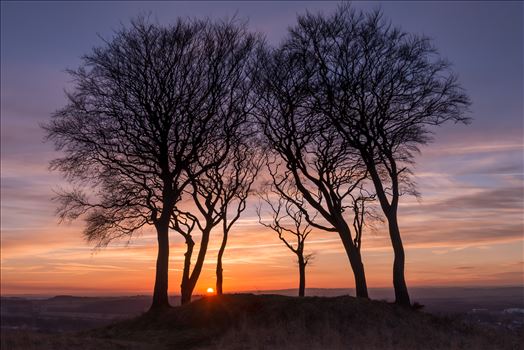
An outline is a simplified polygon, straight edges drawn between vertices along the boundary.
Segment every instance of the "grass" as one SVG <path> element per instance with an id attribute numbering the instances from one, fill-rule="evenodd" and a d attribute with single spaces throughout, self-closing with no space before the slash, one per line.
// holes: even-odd
<path id="1" fill-rule="evenodd" d="M 60 334 L 32 332 L 24 331 L 2 331 L 0 346 L 1 350 L 53 350 L 64 349 L 87 350 L 101 350 L 132 349 L 140 350 L 151 349 L 144 344 L 122 340 L 101 339 L 88 336 L 79 336 L 75 334 L 66 333 Z"/>
<path id="2" fill-rule="evenodd" d="M 147 313 L 137 318 L 121 322 L 102 328 L 67 336 L 59 335 L 56 340 L 63 342 L 53 347 L 38 347 L 38 349 L 64 348 L 75 349 L 225 349 L 424 349 L 524 349 L 518 335 L 463 323 L 456 319 L 439 317 L 384 302 L 357 299 L 348 296 L 332 298 L 312 297 L 300 298 L 271 295 L 259 295 L 237 294 L 202 298 L 188 305 L 154 313 Z M 2 350 L 31 348 L 14 345 L 2 337 Z M 68 336 L 80 341 L 80 347 L 68 343 Z"/>

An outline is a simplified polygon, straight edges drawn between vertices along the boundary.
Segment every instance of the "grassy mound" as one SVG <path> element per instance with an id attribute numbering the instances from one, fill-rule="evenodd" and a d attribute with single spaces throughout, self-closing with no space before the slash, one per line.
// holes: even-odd
<path id="1" fill-rule="evenodd" d="M 271 295 L 259 295 L 238 294 L 202 298 L 190 304 L 155 313 L 147 313 L 135 319 L 122 322 L 83 334 L 87 336 L 115 341 L 127 341 L 155 349 L 382 349 L 522 349 L 519 337 L 515 334 L 464 324 L 457 320 L 439 317 L 390 304 L 385 302 L 356 299 L 348 296 L 332 298 L 310 297 L 300 298 Z"/>

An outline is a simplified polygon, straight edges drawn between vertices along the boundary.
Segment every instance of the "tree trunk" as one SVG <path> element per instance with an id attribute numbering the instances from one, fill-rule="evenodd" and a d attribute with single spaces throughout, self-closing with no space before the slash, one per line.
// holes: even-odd
<path id="1" fill-rule="evenodd" d="M 202 233 L 202 237 L 199 250 L 198 256 L 193 269 L 189 277 L 190 256 L 189 259 L 189 264 L 187 270 L 188 274 L 183 279 L 181 286 L 181 303 L 182 305 L 190 302 L 195 287 L 201 272 L 207 250 L 211 228 L 210 227 L 205 229 Z M 186 266 L 184 269 L 184 276 L 186 271 Z"/>
<path id="2" fill-rule="evenodd" d="M 191 298 L 191 293 L 188 293 L 190 286 L 190 274 L 191 260 L 194 247 L 194 242 L 191 237 L 188 235 L 185 237 L 186 241 L 186 252 L 184 255 L 184 264 L 181 285 L 181 303 L 182 305 L 190 302 Z"/>
<path id="3" fill-rule="evenodd" d="M 299 297 L 304 297 L 305 295 L 305 272 L 306 264 L 302 255 L 298 255 L 299 273 Z"/>
<path id="4" fill-rule="evenodd" d="M 362 298 L 369 298 L 368 294 L 367 285 L 364 268 L 362 261 L 360 252 L 354 245 L 349 234 L 349 232 L 345 233 L 339 230 L 339 235 L 341 239 L 347 254 L 349 261 L 353 271 L 355 283 L 356 291 L 356 296 Z"/>
<path id="5" fill-rule="evenodd" d="M 410 299 L 404 275 L 405 255 L 402 242 L 398 225 L 397 216 L 396 211 L 387 216 L 390 236 L 394 252 L 393 275 L 393 281 L 395 292 L 395 303 L 405 306 L 411 306 Z"/>
<path id="6" fill-rule="evenodd" d="M 181 304 L 183 305 L 188 303 L 191 301 L 192 293 L 194 286 L 192 287 L 189 285 L 190 283 L 188 280 L 187 283 L 184 287 L 184 283 L 182 286 L 183 286 L 181 292 Z"/>
<path id="7" fill-rule="evenodd" d="M 388 221 L 389 234 L 394 253 L 393 274 L 393 281 L 395 292 L 395 303 L 406 306 L 410 306 L 410 299 L 404 275 L 405 255 L 398 225 L 397 208 L 399 196 L 398 189 L 398 177 L 390 175 L 394 191 L 393 198 L 389 201 L 384 190 L 380 177 L 373 162 L 368 161 L 366 164 L 371 176 L 378 197 L 383 211 Z M 396 165 L 394 162 L 392 165 L 396 172 Z"/>
<path id="8" fill-rule="evenodd" d="M 216 291 L 217 295 L 222 295 L 223 293 L 223 276 L 222 259 L 226 246 L 228 237 L 228 233 L 226 229 L 225 231 L 224 229 L 222 242 L 218 253 L 216 271 Z"/>
<path id="9" fill-rule="evenodd" d="M 217 260 L 216 275 L 216 294 L 218 295 L 222 295 L 223 293 L 223 275 L 222 262 L 220 258 Z"/>
<path id="10" fill-rule="evenodd" d="M 351 254 L 350 261 L 353 270 L 355 282 L 356 290 L 356 296 L 362 298 L 369 298 L 368 294 L 367 285 L 364 268 L 362 261 L 360 252 L 353 246 L 353 250 Z"/>
<path id="11" fill-rule="evenodd" d="M 157 229 L 158 253 L 156 267 L 156 273 L 153 297 L 153 301 L 150 310 L 156 310 L 170 307 L 168 297 L 168 272 L 169 248 L 168 225 L 159 224 L 156 228 Z"/>

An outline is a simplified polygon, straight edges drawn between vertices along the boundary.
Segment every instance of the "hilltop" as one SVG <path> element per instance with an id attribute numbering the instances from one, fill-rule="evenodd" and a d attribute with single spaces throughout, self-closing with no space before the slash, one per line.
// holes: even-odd
<path id="1" fill-rule="evenodd" d="M 42 343 L 50 344 L 49 348 L 63 347 L 89 349 L 310 349 L 522 349 L 517 333 L 463 323 L 458 319 L 442 317 L 400 307 L 386 302 L 357 299 L 349 296 L 333 297 L 311 297 L 301 298 L 273 295 L 236 294 L 232 295 L 205 297 L 186 305 L 155 313 L 146 313 L 138 317 L 93 330 L 67 335 L 57 335 L 55 340 L 46 335 L 45 341 L 35 339 L 43 350 Z M 12 338 L 2 337 L 2 350 L 27 348 L 27 344 L 19 347 L 13 345 Z"/>

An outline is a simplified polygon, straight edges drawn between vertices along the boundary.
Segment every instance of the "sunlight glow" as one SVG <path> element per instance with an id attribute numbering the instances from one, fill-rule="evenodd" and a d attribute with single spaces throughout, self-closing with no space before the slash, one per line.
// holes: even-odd
<path id="1" fill-rule="evenodd" d="M 210 294 L 214 294 L 214 289 L 210 287 L 208 288 L 207 289 L 207 293 Z"/>

